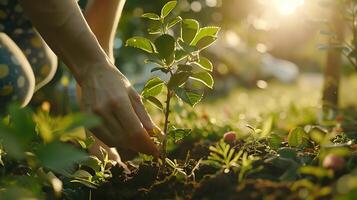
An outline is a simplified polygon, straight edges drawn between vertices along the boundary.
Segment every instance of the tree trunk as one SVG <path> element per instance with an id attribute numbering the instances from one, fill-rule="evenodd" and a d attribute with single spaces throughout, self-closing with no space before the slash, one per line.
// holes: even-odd
<path id="1" fill-rule="evenodd" d="M 339 98 L 340 72 L 341 68 L 342 54 L 338 49 L 334 48 L 329 48 L 326 59 L 326 64 L 324 72 L 324 76 L 323 95 L 322 99 L 323 107 L 324 119 L 329 119 L 333 118 L 335 114 L 338 109 Z M 331 12 L 331 20 L 330 18 L 331 25 L 335 31 L 337 37 L 329 42 L 331 47 L 336 45 L 336 38 L 338 43 L 342 43 L 344 36 L 344 31 L 343 20 L 339 12 L 341 10 L 336 7 Z"/>

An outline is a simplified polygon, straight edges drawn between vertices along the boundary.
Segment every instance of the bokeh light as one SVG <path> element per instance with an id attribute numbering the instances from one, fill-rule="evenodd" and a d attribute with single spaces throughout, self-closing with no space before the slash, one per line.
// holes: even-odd
<path id="1" fill-rule="evenodd" d="M 290 15 L 294 13 L 298 8 L 304 4 L 304 0 L 274 0 L 273 3 L 274 6 L 280 14 L 285 15 Z"/>

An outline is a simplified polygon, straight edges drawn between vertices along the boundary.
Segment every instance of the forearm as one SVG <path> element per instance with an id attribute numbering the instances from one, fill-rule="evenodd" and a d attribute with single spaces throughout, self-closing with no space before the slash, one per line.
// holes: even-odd
<path id="1" fill-rule="evenodd" d="M 72 0 L 22 0 L 21 3 L 25 12 L 45 40 L 54 51 L 65 63 L 70 69 L 76 79 L 80 84 L 83 76 L 90 66 L 100 63 L 109 63 L 108 58 L 91 30 L 85 20 L 76 1 Z"/>
<path id="2" fill-rule="evenodd" d="M 117 28 L 122 12 L 126 0 L 92 0 L 88 5 L 84 13 L 86 19 L 89 25 L 96 36 L 103 49 L 112 60 L 114 59 L 113 54 L 113 47 L 115 35 Z"/>

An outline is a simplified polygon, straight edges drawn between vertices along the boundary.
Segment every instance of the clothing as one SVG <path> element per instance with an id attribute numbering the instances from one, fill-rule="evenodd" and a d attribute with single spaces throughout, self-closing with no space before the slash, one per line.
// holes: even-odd
<path id="1" fill-rule="evenodd" d="M 0 109 L 4 108 L 9 103 L 12 101 L 18 101 L 23 104 L 25 103 L 26 96 L 30 95 L 51 80 L 55 73 L 57 65 L 57 60 L 53 53 L 32 26 L 30 22 L 25 16 L 22 9 L 17 0 L 0 0 L 0 34 L 2 35 L 0 39 Z M 31 92 L 31 82 L 35 82 L 35 90 Z M 21 60 L 21 52 L 26 58 L 26 60 Z M 15 50 L 16 48 L 20 49 L 20 52 Z M 13 45 L 15 42 L 16 46 Z M 7 37 L 11 40 L 5 38 Z"/>

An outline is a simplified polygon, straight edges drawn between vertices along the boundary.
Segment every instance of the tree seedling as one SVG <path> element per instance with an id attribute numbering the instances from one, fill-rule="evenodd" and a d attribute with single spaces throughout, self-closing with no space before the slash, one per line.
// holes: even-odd
<path id="1" fill-rule="evenodd" d="M 173 16 L 172 12 L 177 5 L 177 1 L 170 1 L 163 6 L 160 14 L 152 13 L 146 13 L 141 16 L 149 21 L 148 33 L 155 38 L 153 41 L 147 38 L 138 36 L 131 38 L 126 41 L 126 46 L 137 48 L 147 52 L 151 58 L 146 61 L 158 65 L 150 71 L 153 72 L 157 71 L 162 73 L 162 77 L 168 77 L 164 81 L 160 77 L 155 76 L 147 81 L 141 94 L 143 98 L 161 110 L 162 110 L 165 116 L 164 127 L 164 136 L 162 140 L 162 157 L 164 161 L 166 157 L 166 149 L 168 137 L 179 135 L 187 135 L 190 129 L 175 129 L 169 121 L 171 100 L 176 97 L 193 107 L 202 99 L 203 95 L 202 89 L 195 87 L 191 84 L 191 80 L 199 82 L 212 89 L 214 84 L 211 74 L 213 66 L 210 60 L 200 55 L 201 52 L 215 42 L 220 28 L 215 26 L 200 27 L 199 23 L 194 19 L 183 19 L 179 16 Z M 163 103 L 158 97 L 162 92 L 166 92 L 166 97 Z"/>

